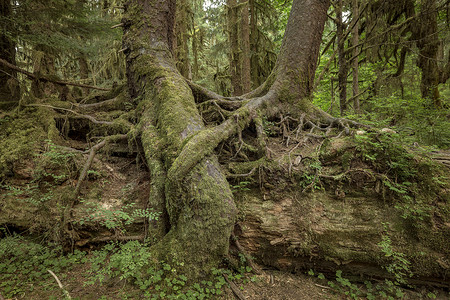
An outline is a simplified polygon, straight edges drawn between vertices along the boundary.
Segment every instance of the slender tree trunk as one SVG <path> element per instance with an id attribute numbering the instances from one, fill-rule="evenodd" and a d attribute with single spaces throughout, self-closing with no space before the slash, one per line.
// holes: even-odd
<path id="1" fill-rule="evenodd" d="M 38 45 L 34 48 L 33 67 L 33 72 L 38 78 L 42 75 L 49 76 L 56 76 L 56 71 L 54 63 L 54 58 L 47 46 L 42 45 Z M 31 90 L 32 94 L 37 98 L 41 98 L 49 96 L 58 92 L 56 85 L 50 82 L 37 79 L 32 81 Z"/>
<path id="2" fill-rule="evenodd" d="M 9 17 L 10 19 L 12 12 L 11 1 L 9 0 L 0 0 L 0 17 L 4 17 L 4 23 L 0 23 L 0 57 L 10 63 L 14 65 L 16 64 L 15 56 L 16 52 L 14 42 L 4 33 L 10 32 L 10 26 L 6 23 Z M 19 84 L 16 71 L 10 69 L 4 66 L 0 66 L 0 101 L 13 102 L 18 101 L 20 97 L 20 93 Z"/>
<path id="3" fill-rule="evenodd" d="M 329 1 L 325 0 L 294 0 L 278 58 L 272 73 L 269 77 L 268 82 L 275 74 L 276 78 L 276 86 L 281 86 L 285 89 L 289 90 L 288 97 L 293 97 L 298 101 L 303 100 L 310 97 L 313 91 L 314 79 L 315 73 L 317 66 L 320 47 L 325 22 L 327 18 L 327 10 L 329 6 Z"/>
<path id="4" fill-rule="evenodd" d="M 353 83 L 353 92 L 354 110 L 356 113 L 360 113 L 360 109 L 359 90 L 359 66 L 358 59 L 359 49 L 356 47 L 353 50 L 353 56 L 354 58 L 352 63 Z M 354 26 L 352 30 L 352 44 L 357 45 L 359 42 L 359 19 Z M 353 12 L 353 18 L 358 18 L 359 14 L 359 0 L 353 0 L 352 4 Z"/>
<path id="5" fill-rule="evenodd" d="M 258 68 L 258 58 L 256 54 L 258 45 L 258 37 L 257 18 L 256 5 L 255 0 L 249 0 L 250 25 L 250 50 L 251 54 L 250 58 L 251 72 L 251 80 L 252 88 L 255 88 L 260 85 L 259 79 Z"/>
<path id="6" fill-rule="evenodd" d="M 347 108 L 347 78 L 348 68 L 345 53 L 344 35 L 345 25 L 343 22 L 342 15 L 343 4 L 342 0 L 338 0 L 335 9 L 336 9 L 337 33 L 338 60 L 339 67 L 338 76 L 338 85 L 340 105 L 340 110 L 342 116 Z"/>
<path id="7" fill-rule="evenodd" d="M 199 56 L 198 58 L 199 45 L 198 36 L 196 30 L 195 18 L 193 18 L 192 31 L 192 43 L 193 63 L 193 78 L 195 81 L 198 77 L 199 67 Z M 196 1 L 194 1 L 193 5 L 195 5 L 194 8 L 194 12 L 198 12 L 198 9 L 202 9 L 204 8 L 199 8 Z"/>
<path id="8" fill-rule="evenodd" d="M 239 34 L 238 13 L 237 0 L 227 0 L 227 17 L 228 29 L 230 48 L 229 61 L 230 59 L 230 71 L 232 90 L 232 95 L 235 96 L 241 95 L 243 90 L 242 88 L 241 75 L 241 64 L 240 66 L 241 58 L 240 59 L 241 54 L 239 46 Z"/>
<path id="9" fill-rule="evenodd" d="M 417 63 L 422 72 L 421 83 L 421 87 L 422 97 L 425 98 L 431 99 L 435 107 L 442 107 L 438 86 L 440 79 L 440 72 L 438 64 L 438 59 L 439 39 L 437 27 L 437 9 L 435 0 L 421 0 L 421 10 L 419 14 L 419 18 L 417 24 L 417 45 L 419 49 L 419 55 Z"/>
<path id="10" fill-rule="evenodd" d="M 241 16 L 241 43 L 242 75 L 242 85 L 243 93 L 248 93 L 251 89 L 251 63 L 250 58 L 251 60 L 250 43 L 250 35 L 249 12 L 249 0 L 241 0 L 242 5 L 241 10 L 242 11 Z"/>
<path id="11" fill-rule="evenodd" d="M 89 68 L 88 63 L 85 56 L 83 55 L 81 55 L 78 59 L 79 64 L 80 76 L 81 79 L 88 79 L 89 77 Z M 90 89 L 86 88 L 83 88 L 82 93 L 83 97 L 85 97 L 90 94 Z M 85 82 L 83 83 L 87 84 L 89 83 Z"/>
<path id="12" fill-rule="evenodd" d="M 175 60 L 177 61 L 177 65 L 178 69 L 182 75 L 186 78 L 191 79 L 191 75 L 189 57 L 189 49 L 188 45 L 189 31 L 189 20 L 191 11 L 190 6 L 189 0 L 178 0 L 177 8 L 176 27 L 176 39 Z"/>

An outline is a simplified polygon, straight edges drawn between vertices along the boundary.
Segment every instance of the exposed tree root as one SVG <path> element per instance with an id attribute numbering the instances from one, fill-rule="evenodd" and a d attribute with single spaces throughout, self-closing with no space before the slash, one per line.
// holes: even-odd
<path id="1" fill-rule="evenodd" d="M 263 272 L 259 266 L 255 264 L 253 260 L 250 256 L 240 244 L 237 238 L 234 233 L 233 231 L 231 234 L 231 238 L 234 242 L 237 248 L 241 254 L 245 256 L 246 261 L 252 269 L 256 274 L 261 275 Z"/>

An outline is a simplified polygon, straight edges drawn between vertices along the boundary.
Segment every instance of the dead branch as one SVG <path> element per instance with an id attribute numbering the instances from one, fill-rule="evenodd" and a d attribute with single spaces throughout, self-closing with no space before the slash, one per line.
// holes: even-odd
<path id="1" fill-rule="evenodd" d="M 124 25 L 124 23 L 121 23 L 111 26 L 111 30 L 112 29 L 120 27 L 123 27 Z"/>
<path id="2" fill-rule="evenodd" d="M 56 107 L 51 105 L 41 104 L 29 104 L 25 106 L 32 107 L 44 107 L 51 108 L 57 110 L 61 110 L 69 112 L 74 114 L 82 118 L 88 119 L 89 120 L 95 124 L 108 125 L 112 125 L 113 123 L 114 122 L 104 121 L 99 121 L 97 120 L 93 117 L 89 115 L 81 114 L 73 110 L 60 107 Z"/>
<path id="3" fill-rule="evenodd" d="M 220 100 L 237 101 L 241 101 L 244 99 L 241 97 L 224 97 L 197 84 L 191 81 L 186 79 L 187 84 L 188 84 L 192 91 L 195 97 L 197 102 L 200 103 L 209 100 Z M 201 101 L 198 96 L 203 96 L 201 97 Z"/>
<path id="4" fill-rule="evenodd" d="M 73 199 L 75 199 L 78 197 L 82 183 L 86 177 L 89 169 L 91 165 L 97 151 L 106 145 L 106 143 L 110 141 L 111 140 L 115 140 L 126 139 L 128 135 L 120 135 L 116 136 L 112 136 L 105 139 L 99 143 L 93 146 L 89 151 L 89 156 L 83 168 L 82 172 L 81 172 L 73 195 Z"/>
<path id="5" fill-rule="evenodd" d="M 89 85 L 63 81 L 51 79 L 47 77 L 42 75 L 36 76 L 36 75 L 32 73 L 22 69 L 0 58 L 0 63 L 9 68 L 19 72 L 26 75 L 30 78 L 37 80 L 46 81 L 61 85 L 65 85 L 74 86 L 91 89 L 93 89 L 105 91 L 109 91 L 112 89 L 107 88 L 103 88 Z"/>
<path id="6" fill-rule="evenodd" d="M 233 178 L 246 177 L 250 176 L 255 172 L 256 168 L 255 166 L 249 173 L 243 174 L 232 174 L 230 173 L 225 176 L 228 178 Z"/>
<path id="7" fill-rule="evenodd" d="M 47 270 L 55 279 L 56 280 L 58 285 L 63 292 L 66 298 L 68 299 L 72 299 L 68 291 L 65 289 L 64 288 L 61 282 L 54 272 L 50 271 L 52 270 Z"/>

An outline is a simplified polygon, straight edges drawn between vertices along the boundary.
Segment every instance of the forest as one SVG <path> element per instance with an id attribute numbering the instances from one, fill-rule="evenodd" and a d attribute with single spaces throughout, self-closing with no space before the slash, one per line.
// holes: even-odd
<path id="1" fill-rule="evenodd" d="M 0 299 L 440 299 L 450 299 L 450 0 L 0 0 Z"/>

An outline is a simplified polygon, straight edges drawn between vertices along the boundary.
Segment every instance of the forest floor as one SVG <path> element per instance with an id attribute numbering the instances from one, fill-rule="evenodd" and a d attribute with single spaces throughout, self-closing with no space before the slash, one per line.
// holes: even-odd
<path id="1" fill-rule="evenodd" d="M 145 170 L 142 158 L 136 155 L 137 151 L 123 144 L 110 147 L 106 152 L 97 155 L 90 169 L 91 173 L 82 186 L 81 195 L 98 201 L 97 209 L 124 212 L 121 208 L 124 205 L 135 204 L 134 208 L 145 209 L 147 204 L 150 187 L 149 173 Z M 283 299 L 289 300 L 330 299 L 368 299 L 366 286 L 356 280 L 348 283 L 353 285 L 352 289 L 343 285 L 347 283 L 337 282 L 334 278 L 326 279 L 317 274 L 312 276 L 307 274 L 308 269 L 296 274 L 270 269 L 264 271 L 262 275 L 246 274 L 247 280 L 236 281 L 242 292 L 243 297 L 248 300 Z M 267 195 L 283 193 L 284 179 L 279 173 L 289 174 L 305 170 L 310 171 L 302 177 L 310 181 L 304 189 L 314 189 L 318 170 L 326 170 L 328 166 L 318 164 L 322 143 L 306 143 L 301 149 L 278 138 L 271 138 L 268 144 L 272 160 L 280 167 L 269 171 L 265 181 L 255 184 L 260 191 L 267 190 Z M 100 284 L 85 285 L 87 281 L 92 280 L 93 275 L 90 262 L 75 264 L 72 268 L 58 272 L 57 274 L 63 286 L 73 299 L 143 299 L 141 290 L 129 281 L 116 278 L 109 279 Z M 100 249 L 109 239 L 113 242 L 117 235 L 125 233 L 105 228 L 97 219 L 91 219 L 89 224 L 74 226 L 77 236 L 73 248 L 86 251 L 88 258 L 92 251 Z M 19 290 L 12 299 L 63 299 L 64 295 L 56 280 L 47 274 L 41 281 L 30 281 L 27 288 Z M 425 287 L 416 287 L 412 289 L 402 289 L 405 295 L 403 299 L 450 299 L 448 290 Z M 9 181 L 10 186 L 19 188 L 32 179 L 36 166 L 31 162 L 23 162 L 14 171 L 21 178 Z M 79 152 L 89 149 L 92 145 L 87 144 L 84 137 L 73 137 L 66 140 L 64 147 L 75 149 Z M 146 225 L 142 220 L 126 227 L 126 235 L 135 237 L 143 234 Z M 80 204 L 80 208 L 74 207 L 73 218 L 77 220 L 84 220 L 90 211 Z M 343 153 L 353 153 L 346 150 L 343 140 L 337 140 L 329 150 L 344 149 Z M 448 166 L 449 152 L 434 153 L 442 163 Z M 53 183 L 58 189 L 76 185 L 76 179 L 72 178 L 57 186 Z M 225 295 L 219 299 L 236 299 L 230 288 L 224 287 Z M 369 168 L 356 159 L 354 163 L 349 165 L 351 169 Z M 335 156 L 336 163 L 330 163 L 329 170 L 335 170 L 337 164 L 342 164 L 342 157 Z M 357 174 L 352 178 L 357 185 L 360 181 L 366 181 L 365 176 Z M 87 158 L 87 154 L 82 154 L 78 169 Z M 52 217 L 38 222 L 43 224 L 53 222 Z M 248 187 L 237 182 L 237 189 L 246 189 Z M 3 287 L 0 279 L 0 300 L 5 299 L 1 296 Z M 341 196 L 336 188 L 336 199 Z M 27 275 L 17 274 L 26 280 Z M 326 177 L 336 177 L 335 172 Z M 364 297 L 358 296 L 359 291 Z M 18 226 L 17 229 L 27 229 Z M 43 214 L 41 218 L 47 218 Z M 377 297 L 370 299 L 382 299 Z"/>
<path id="2" fill-rule="evenodd" d="M 263 275 L 256 275 L 254 281 L 239 285 L 242 293 L 246 300 L 316 300 L 327 299 L 331 300 L 338 299 L 369 299 L 365 297 L 355 296 L 357 298 L 352 298 L 350 294 L 346 295 L 344 291 L 330 287 L 325 281 L 306 274 L 294 274 L 271 270 L 266 270 Z M 81 265 L 71 271 L 60 275 L 63 286 L 69 293 L 72 299 L 88 300 L 107 299 L 113 300 L 126 299 L 147 299 L 142 296 L 142 292 L 136 286 L 128 284 L 126 280 L 119 281 L 113 280 L 104 284 L 86 285 L 88 265 Z M 42 285 L 29 294 L 10 299 L 28 299 L 32 300 L 49 299 L 64 299 L 64 293 L 58 286 L 56 281 L 51 278 Z M 426 295 L 430 291 L 425 287 L 413 289 L 404 289 L 405 296 L 401 299 L 433 299 L 444 300 L 449 299 L 449 295 L 448 291 L 442 290 L 432 290 L 436 298 L 431 298 Z M 239 298 L 234 296 L 230 288 L 224 288 L 224 295 L 213 299 L 234 300 Z M 360 284 L 359 289 L 364 290 L 364 284 Z M 375 299 L 382 299 L 377 296 Z"/>

